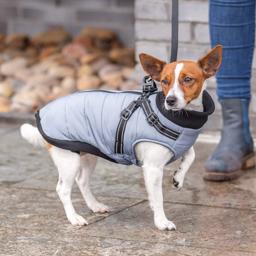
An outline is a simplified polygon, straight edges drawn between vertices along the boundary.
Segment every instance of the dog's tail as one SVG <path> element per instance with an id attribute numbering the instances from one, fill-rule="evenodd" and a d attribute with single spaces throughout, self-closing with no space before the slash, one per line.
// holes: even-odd
<path id="1" fill-rule="evenodd" d="M 38 130 L 37 127 L 32 126 L 31 124 L 25 123 L 26 124 L 21 125 L 20 130 L 21 136 L 30 143 L 35 146 L 39 146 L 41 147 L 45 146 L 46 143 L 42 136 Z"/>

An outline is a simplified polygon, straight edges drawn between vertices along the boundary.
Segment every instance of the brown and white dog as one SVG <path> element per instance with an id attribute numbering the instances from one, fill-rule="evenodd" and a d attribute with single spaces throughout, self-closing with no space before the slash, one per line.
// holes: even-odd
<path id="1" fill-rule="evenodd" d="M 195 110 L 202 109 L 202 93 L 205 88 L 205 80 L 214 75 L 220 66 L 222 58 L 222 47 L 218 45 L 205 56 L 197 61 L 179 61 L 168 64 L 147 54 L 140 54 L 140 61 L 144 70 L 155 80 L 160 82 L 165 98 L 164 107 L 168 110 L 177 110 L 186 109 Z M 71 191 L 75 180 L 88 207 L 94 212 L 109 212 L 109 207 L 97 201 L 90 189 L 90 177 L 96 164 L 96 157 L 85 153 L 78 154 L 49 144 L 42 137 L 37 128 L 29 124 L 23 124 L 21 127 L 21 133 L 22 137 L 32 144 L 47 148 L 59 173 L 59 178 L 56 189 L 64 208 L 67 217 L 72 225 L 86 225 L 87 221 L 81 216 L 76 213 L 71 200 Z M 175 224 L 166 217 L 163 206 L 162 184 L 163 170 L 168 159 L 171 159 L 173 153 L 167 148 L 159 144 L 148 142 L 141 142 L 136 145 L 135 150 L 137 159 L 143 163 L 142 167 L 144 176 L 145 184 L 148 194 L 150 205 L 154 213 L 154 222 L 156 227 L 161 230 L 172 230 L 176 229 Z M 192 146 L 183 156 L 180 165 L 173 178 L 175 186 L 179 189 L 183 186 L 184 177 L 194 160 L 195 152 Z"/>

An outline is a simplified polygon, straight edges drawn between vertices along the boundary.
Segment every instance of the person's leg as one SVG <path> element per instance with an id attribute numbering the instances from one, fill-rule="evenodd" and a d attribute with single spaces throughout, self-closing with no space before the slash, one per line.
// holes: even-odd
<path id="1" fill-rule="evenodd" d="M 204 178 L 207 180 L 229 180 L 238 177 L 244 167 L 251 167 L 255 164 L 252 159 L 253 151 L 253 143 L 249 126 L 249 106 L 251 94 L 250 89 L 251 70 L 254 46 L 255 22 L 255 0 L 210 0 L 210 33 L 212 46 L 220 43 L 223 47 L 223 59 L 221 67 L 217 75 L 217 92 L 220 103 L 222 107 L 223 127 L 221 136 L 221 140 L 212 156 L 206 161 L 206 174 Z"/>

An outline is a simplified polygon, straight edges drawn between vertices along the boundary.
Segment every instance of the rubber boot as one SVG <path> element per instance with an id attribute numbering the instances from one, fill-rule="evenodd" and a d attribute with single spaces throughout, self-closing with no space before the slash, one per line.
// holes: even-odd
<path id="1" fill-rule="evenodd" d="M 204 177 L 205 180 L 212 181 L 228 181 L 237 178 L 241 175 L 243 170 L 251 169 L 255 167 L 254 150 L 253 140 L 250 132 L 249 123 L 249 99 L 225 99 L 220 101 L 222 107 L 223 127 L 221 135 L 221 139 L 217 147 L 214 152 L 209 158 L 205 164 L 206 171 Z"/>

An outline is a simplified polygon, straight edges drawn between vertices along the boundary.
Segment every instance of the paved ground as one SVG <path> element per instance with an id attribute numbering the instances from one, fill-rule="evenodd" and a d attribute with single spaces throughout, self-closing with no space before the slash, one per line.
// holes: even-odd
<path id="1" fill-rule="evenodd" d="M 20 138 L 17 130 L 17 126 L 0 124 L 0 255 L 22 255 L 26 256 L 57 255 L 65 256 L 90 255 L 158 255 L 172 256 L 187 255 L 220 256 L 256 255 L 256 171 L 248 172 L 240 179 L 231 183 L 220 184 L 212 183 L 207 183 L 202 180 L 203 163 L 209 152 L 214 148 L 213 144 L 197 143 L 196 148 L 197 160 L 188 174 L 184 187 L 181 191 L 175 191 L 171 185 L 171 173 L 175 170 L 175 166 L 171 166 L 165 171 L 164 192 L 166 215 L 177 225 L 177 231 L 159 231 L 153 226 L 152 213 L 148 205 L 141 172 L 139 168 L 114 165 L 103 160 L 99 161 L 92 182 L 93 190 L 101 201 L 112 206 L 113 211 L 109 214 L 95 215 L 88 210 L 76 188 L 74 189 L 73 198 L 76 208 L 89 222 L 88 226 L 80 228 L 72 227 L 65 218 L 63 210 L 55 192 L 57 174 L 50 159 L 44 150 L 36 150 Z"/>

